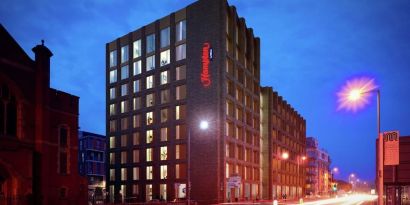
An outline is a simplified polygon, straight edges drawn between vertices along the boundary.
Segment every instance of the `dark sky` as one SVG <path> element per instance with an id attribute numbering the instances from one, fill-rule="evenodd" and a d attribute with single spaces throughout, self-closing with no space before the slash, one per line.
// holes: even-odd
<path id="1" fill-rule="evenodd" d="M 406 0 L 275 0 L 232 0 L 228 1 L 237 7 L 239 15 L 245 17 L 247 26 L 253 28 L 255 34 L 261 38 L 261 77 L 262 85 L 274 87 L 307 121 L 307 135 L 317 137 L 321 146 L 329 152 L 332 158 L 332 166 L 339 166 L 340 173 L 335 176 L 346 179 L 348 174 L 354 173 L 363 180 L 373 180 L 375 175 L 376 103 L 375 95 L 370 100 L 370 105 L 355 113 L 337 110 L 337 92 L 346 81 L 356 76 L 369 76 L 375 79 L 381 91 L 382 130 L 399 130 L 402 135 L 410 135 L 410 123 L 406 120 L 410 115 L 410 1 Z M 82 130 L 105 134 L 105 44 L 125 34 L 190 4 L 193 0 L 160 0 L 156 1 L 140 0 L 77 0 L 63 1 L 41 0 L 2 0 L 0 4 L 0 21 L 29 55 L 33 57 L 31 49 L 43 39 L 54 54 L 52 58 L 51 83 L 53 87 L 80 96 L 80 125 Z"/>

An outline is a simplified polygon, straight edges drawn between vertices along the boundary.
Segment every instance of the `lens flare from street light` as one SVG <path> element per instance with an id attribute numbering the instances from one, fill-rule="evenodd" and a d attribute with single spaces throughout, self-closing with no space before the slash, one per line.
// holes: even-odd
<path id="1" fill-rule="evenodd" d="M 209 125 L 208 121 L 201 121 L 200 123 L 200 127 L 203 131 L 204 130 L 208 129 Z"/>
<path id="2" fill-rule="evenodd" d="M 286 159 L 285 160 L 289 158 L 289 154 L 287 152 L 283 152 L 285 153 L 282 153 L 282 159 Z"/>
<path id="3" fill-rule="evenodd" d="M 337 110 L 342 110 L 342 109 L 355 112 L 360 109 L 369 104 L 369 98 L 371 95 L 370 91 L 372 91 L 378 88 L 373 78 L 365 77 L 356 78 L 348 81 L 337 94 L 338 96 L 338 102 L 339 104 Z"/>

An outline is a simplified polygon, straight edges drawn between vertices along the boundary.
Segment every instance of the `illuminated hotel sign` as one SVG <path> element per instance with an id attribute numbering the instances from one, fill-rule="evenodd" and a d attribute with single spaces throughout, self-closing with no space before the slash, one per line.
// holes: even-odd
<path id="1" fill-rule="evenodd" d="M 201 78 L 201 82 L 204 87 L 209 87 L 211 84 L 211 78 L 209 68 L 210 61 L 212 60 L 213 56 L 213 51 L 209 43 L 204 43 L 202 49 L 202 67 Z"/>

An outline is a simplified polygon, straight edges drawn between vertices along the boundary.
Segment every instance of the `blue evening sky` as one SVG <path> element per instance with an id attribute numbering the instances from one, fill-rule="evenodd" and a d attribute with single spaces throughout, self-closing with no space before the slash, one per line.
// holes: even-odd
<path id="1" fill-rule="evenodd" d="M 253 27 L 255 35 L 261 37 L 261 85 L 272 86 L 307 120 L 307 135 L 317 137 L 321 146 L 331 154 L 333 166 L 339 167 L 340 172 L 336 177 L 345 179 L 349 173 L 356 173 L 361 179 L 373 180 L 375 175 L 376 102 L 374 95 L 369 106 L 355 114 L 337 110 L 337 92 L 347 79 L 364 75 L 374 77 L 381 89 L 381 97 L 382 130 L 399 130 L 402 135 L 410 135 L 410 124 L 406 120 L 410 115 L 410 0 L 293 0 L 230 0 L 229 2 L 237 7 L 239 15 L 246 18 L 247 27 Z M 53 53 L 51 73 L 51 83 L 52 87 L 80 96 L 80 129 L 105 134 L 105 43 L 125 34 L 190 4 L 194 0 L 159 0 L 155 1 L 141 0 L 136 1 L 114 0 L 77 0 L 63 1 L 41 0 L 2 0 L 0 4 L 0 21 L 29 55 L 33 57 L 31 49 L 43 39 Z"/>

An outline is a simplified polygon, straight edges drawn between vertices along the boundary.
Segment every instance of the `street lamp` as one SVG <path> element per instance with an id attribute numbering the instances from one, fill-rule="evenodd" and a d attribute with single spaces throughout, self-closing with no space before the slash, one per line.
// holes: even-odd
<path id="1" fill-rule="evenodd" d="M 289 157 L 289 153 L 285 152 L 283 153 L 282 153 L 281 157 L 283 158 L 281 159 L 287 160 Z"/>
<path id="2" fill-rule="evenodd" d="M 362 78 L 356 79 L 349 81 L 347 81 L 346 85 L 342 89 L 342 91 L 338 93 L 339 99 L 339 105 L 338 109 L 343 109 L 355 111 L 369 103 L 368 98 L 370 97 L 370 93 L 376 92 L 377 96 L 377 129 L 378 143 L 377 152 L 378 150 L 377 159 L 377 174 L 378 204 L 380 205 L 384 204 L 383 195 L 383 168 L 384 164 L 383 155 L 383 139 L 380 133 L 380 91 L 374 81 L 374 79 L 364 77 Z"/>
<path id="3" fill-rule="evenodd" d="M 298 156 L 297 159 L 297 187 L 299 190 L 300 179 L 300 162 L 301 164 L 300 160 L 302 160 L 302 164 L 306 159 L 306 156 Z M 299 198 L 299 191 L 298 189 L 297 191 L 297 195 Z"/>
<path id="4" fill-rule="evenodd" d="M 187 141 L 188 147 L 187 145 L 188 153 L 188 172 L 187 176 L 188 180 L 187 185 L 187 204 L 189 205 L 191 197 L 190 198 L 191 190 L 191 156 L 190 152 L 191 142 L 191 130 L 189 126 L 188 131 L 188 137 Z M 199 125 L 199 128 L 202 130 L 207 130 L 209 127 L 209 122 L 204 120 L 202 120 Z"/>

